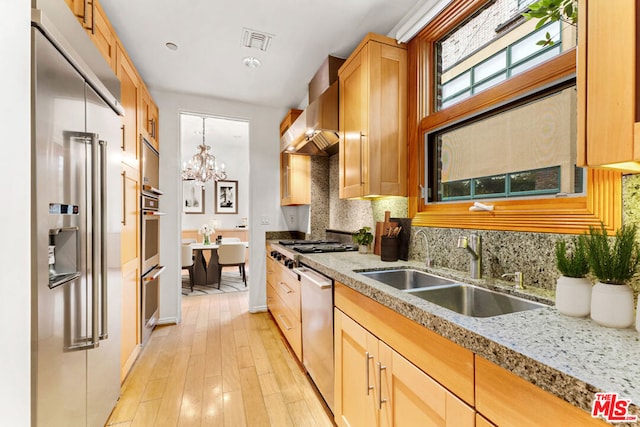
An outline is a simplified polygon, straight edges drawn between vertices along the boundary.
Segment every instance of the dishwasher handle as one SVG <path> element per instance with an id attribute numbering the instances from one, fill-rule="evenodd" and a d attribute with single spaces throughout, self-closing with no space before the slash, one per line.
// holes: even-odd
<path id="1" fill-rule="evenodd" d="M 300 267 L 293 270 L 300 276 L 300 282 L 307 281 L 313 284 L 319 288 L 324 289 L 332 286 L 332 280 L 309 268 L 304 267 Z"/>

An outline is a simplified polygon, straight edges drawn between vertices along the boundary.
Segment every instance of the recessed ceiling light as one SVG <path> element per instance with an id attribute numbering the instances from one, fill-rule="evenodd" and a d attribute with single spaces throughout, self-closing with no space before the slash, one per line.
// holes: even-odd
<path id="1" fill-rule="evenodd" d="M 169 50 L 176 51 L 178 48 L 177 44 L 170 42 L 166 42 L 165 45 Z"/>
<path id="2" fill-rule="evenodd" d="M 244 57 L 243 60 L 244 65 L 250 68 L 257 68 L 261 66 L 261 62 L 258 58 L 252 57 Z"/>

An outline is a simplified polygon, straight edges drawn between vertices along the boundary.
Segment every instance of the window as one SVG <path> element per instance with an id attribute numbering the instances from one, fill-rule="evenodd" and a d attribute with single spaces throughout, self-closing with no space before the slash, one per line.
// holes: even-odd
<path id="1" fill-rule="evenodd" d="M 479 114 L 463 122 L 429 134 L 425 136 L 426 169 L 425 180 L 428 184 L 428 202 L 498 198 L 529 197 L 550 195 L 583 193 L 584 170 L 576 167 L 576 88 L 572 85 L 543 91 L 530 99 L 509 104 L 486 114 Z"/>
<path id="2" fill-rule="evenodd" d="M 619 227 L 621 220 L 621 176 L 618 172 L 587 170 L 575 166 L 582 160 L 576 141 L 575 73 L 576 69 L 575 42 L 576 29 L 566 24 L 553 23 L 536 31 L 535 22 L 513 19 L 524 6 L 517 0 L 477 1 L 453 0 L 450 4 L 409 43 L 410 62 L 415 73 L 414 86 L 409 88 L 410 114 L 409 152 L 418 155 L 409 158 L 417 163 L 409 168 L 409 210 L 417 226 L 425 226 L 572 233 L 579 233 L 603 221 L 611 230 Z M 547 139 L 544 133 L 562 126 L 566 141 L 561 147 Z M 473 212 L 469 210 L 474 200 L 484 200 L 496 206 L 493 212 Z M 548 30 L 557 42 L 547 47 L 536 44 Z M 563 151 L 562 157 L 555 153 L 545 157 L 545 151 Z M 561 110 L 564 118 L 550 121 Z M 528 122 L 531 127 L 513 126 Z"/>
<path id="3" fill-rule="evenodd" d="M 560 21 L 550 22 L 539 29 L 535 29 L 535 21 L 525 21 L 521 16 L 523 5 L 521 0 L 500 0 L 488 2 L 451 31 L 435 42 L 436 92 L 440 94 L 436 99 L 435 110 L 445 108 L 463 100 L 482 90 L 489 88 L 539 64 L 575 46 L 575 32 L 567 31 L 563 38 L 563 28 Z M 541 45 L 537 42 L 544 39 L 546 32 L 550 34 L 553 44 Z"/>

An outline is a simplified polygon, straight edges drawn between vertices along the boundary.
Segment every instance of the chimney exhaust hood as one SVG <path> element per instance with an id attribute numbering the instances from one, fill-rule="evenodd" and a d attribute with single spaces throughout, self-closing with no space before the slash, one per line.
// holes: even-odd
<path id="1" fill-rule="evenodd" d="M 334 82 L 319 98 L 310 103 L 281 138 L 281 149 L 292 153 L 312 155 L 328 155 L 332 149 L 338 150 L 335 146 L 339 139 L 338 130 L 338 82 Z"/>
<path id="2" fill-rule="evenodd" d="M 327 155 L 334 154 L 338 151 L 339 105 L 337 71 L 345 59 L 329 56 L 325 61 L 309 84 L 309 103 L 307 107 L 281 137 L 281 151 L 285 151 L 298 154 L 313 155 Z M 324 90 L 319 96 L 315 94 Z"/>

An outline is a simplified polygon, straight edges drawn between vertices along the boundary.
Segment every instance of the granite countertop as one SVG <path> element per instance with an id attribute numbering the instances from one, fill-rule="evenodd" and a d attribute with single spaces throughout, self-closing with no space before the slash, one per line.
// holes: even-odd
<path id="1" fill-rule="evenodd" d="M 587 318 L 575 318 L 559 314 L 553 305 L 552 296 L 548 292 L 525 288 L 525 293 L 515 292 L 508 282 L 494 279 L 482 280 L 471 280 L 458 271 L 426 267 L 421 263 L 413 261 L 383 262 L 378 255 L 348 252 L 301 255 L 300 261 L 426 327 L 580 408 L 590 411 L 595 392 L 617 392 L 621 398 L 630 399 L 632 403 L 630 413 L 640 414 L 640 335 L 631 328 L 622 330 L 603 327 Z M 411 267 L 464 282 L 501 290 L 527 298 L 548 303 L 549 307 L 486 318 L 477 318 L 461 315 L 355 272 L 365 270 L 388 269 L 395 267 Z"/>

